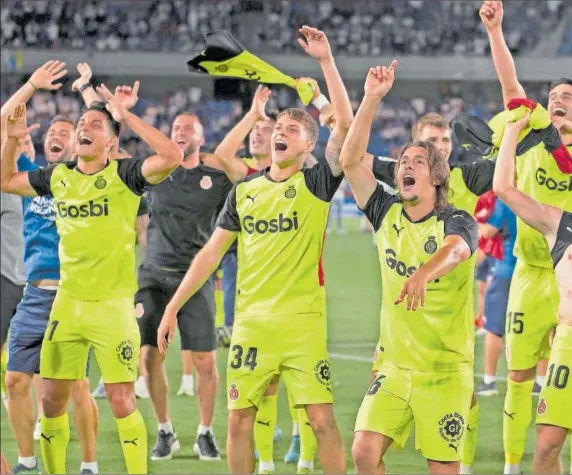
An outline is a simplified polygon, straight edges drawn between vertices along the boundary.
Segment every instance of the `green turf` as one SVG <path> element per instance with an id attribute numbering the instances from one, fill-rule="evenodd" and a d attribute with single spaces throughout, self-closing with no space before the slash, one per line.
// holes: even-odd
<path id="1" fill-rule="evenodd" d="M 353 472 L 353 465 L 349 451 L 351 445 L 354 420 L 369 379 L 371 365 L 363 360 L 370 359 L 377 339 L 380 297 L 378 259 L 370 234 L 360 234 L 357 230 L 357 221 L 349 222 L 350 234 L 341 236 L 334 233 L 328 237 L 324 257 L 328 298 L 330 349 L 333 355 L 332 370 L 335 383 L 336 413 L 348 449 L 348 466 Z M 176 397 L 181 371 L 181 362 L 178 352 L 171 350 L 168 360 L 168 372 L 171 384 L 171 416 L 182 445 L 182 451 L 171 461 L 149 463 L 150 473 L 228 473 L 226 462 L 200 462 L 191 451 L 198 422 L 196 398 Z M 502 430 L 502 406 L 503 396 L 480 399 L 481 408 L 480 437 L 475 468 L 478 473 L 503 473 Z M 106 401 L 99 401 L 101 423 L 98 444 L 98 459 L 101 473 L 125 473 L 123 459 L 114 421 Z M 392 451 L 385 457 L 390 473 L 427 473 L 426 463 L 410 442 L 403 452 Z M 291 428 L 285 394 L 279 398 L 279 424 L 286 438 L 275 446 L 276 473 L 295 473 L 295 467 L 285 465 L 281 461 L 287 450 Z M 214 426 L 218 442 L 224 453 L 226 430 L 225 390 L 220 389 Z M 1 440 L 2 450 L 13 464 L 17 461 L 17 451 L 5 412 L 2 408 Z M 79 465 L 79 445 L 72 427 L 72 439 L 68 452 L 68 472 L 77 473 Z M 150 401 L 140 401 L 139 406 L 150 430 L 149 447 L 154 443 L 156 428 Z M 526 473 L 530 473 L 535 429 L 531 425 L 523 468 Z M 218 358 L 222 389 L 225 381 L 224 368 L 226 352 L 220 350 Z M 477 373 L 482 371 L 482 341 L 477 341 Z M 565 470 L 570 466 L 569 447 L 567 443 L 564 460 Z M 96 369 L 91 376 L 94 384 L 99 376 Z M 503 394 L 506 387 L 502 382 L 499 388 Z M 507 374 L 503 364 L 500 375 Z M 355 360 L 342 359 L 347 357 Z"/>

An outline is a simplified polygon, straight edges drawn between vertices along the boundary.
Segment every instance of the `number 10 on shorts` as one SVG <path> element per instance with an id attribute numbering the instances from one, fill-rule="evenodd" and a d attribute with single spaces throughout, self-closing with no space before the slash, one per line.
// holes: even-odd
<path id="1" fill-rule="evenodd" d="M 246 350 L 246 354 L 244 348 L 240 345 L 237 344 L 232 347 L 231 351 L 234 353 L 233 358 L 230 363 L 230 367 L 234 369 L 239 369 L 242 367 L 246 367 L 253 371 L 257 365 L 257 361 L 258 349 L 255 347 L 251 347 Z"/>

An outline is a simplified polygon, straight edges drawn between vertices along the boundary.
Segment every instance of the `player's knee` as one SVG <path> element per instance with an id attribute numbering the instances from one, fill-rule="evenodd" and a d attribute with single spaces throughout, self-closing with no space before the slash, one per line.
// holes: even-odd
<path id="1" fill-rule="evenodd" d="M 119 419 L 127 417 L 136 410 L 136 398 L 133 384 L 129 383 L 118 383 L 114 384 L 106 385 L 106 391 L 108 400 L 112 411 L 115 417 Z"/>
<path id="2" fill-rule="evenodd" d="M 236 438 L 248 436 L 248 434 L 252 431 L 255 417 L 255 413 L 248 409 L 244 409 L 240 410 L 230 410 L 228 418 L 228 436 L 232 438 Z"/>
<path id="3" fill-rule="evenodd" d="M 544 462 L 548 462 L 556 460 L 559 456 L 562 448 L 562 444 L 556 441 L 546 438 L 542 437 L 538 437 L 536 443 L 535 457 Z"/>
<path id="4" fill-rule="evenodd" d="M 67 398 L 61 392 L 50 390 L 52 389 L 48 387 L 44 387 L 44 392 L 41 399 L 43 411 L 45 416 L 49 418 L 53 418 L 58 417 L 64 413 L 66 409 L 67 403 Z"/>
<path id="5" fill-rule="evenodd" d="M 368 471 L 368 468 L 375 467 L 379 462 L 376 458 L 375 454 L 376 452 L 363 438 L 359 437 L 358 433 L 354 439 L 351 450 L 354 463 L 358 472 Z"/>
<path id="6" fill-rule="evenodd" d="M 29 393 L 32 379 L 28 374 L 19 372 L 7 372 L 5 380 L 6 386 L 8 393 L 11 398 L 22 397 Z"/>
<path id="7" fill-rule="evenodd" d="M 213 375 L 217 373 L 215 354 L 214 352 L 203 352 L 199 353 L 193 353 L 193 361 L 196 371 L 201 374 L 206 375 Z"/>
<path id="8" fill-rule="evenodd" d="M 325 406 L 312 408 L 308 413 L 309 422 L 317 439 L 330 434 L 336 427 L 333 411 L 330 405 L 323 405 Z"/>
<path id="9" fill-rule="evenodd" d="M 142 357 L 142 361 L 148 374 L 156 374 L 157 372 L 162 370 L 162 366 L 164 361 L 164 357 L 160 354 L 157 348 L 147 346 L 145 351 Z"/>
<path id="10" fill-rule="evenodd" d="M 516 370 L 510 371 L 509 376 L 510 380 L 517 383 L 522 383 L 528 381 L 530 381 L 534 379 L 536 373 L 535 368 L 531 368 L 526 370 Z"/>
<path id="11" fill-rule="evenodd" d="M 76 407 L 84 403 L 88 403 L 91 398 L 92 398 L 91 394 L 88 379 L 84 380 L 79 380 L 74 382 L 72 386 L 72 398 L 73 402 Z"/>

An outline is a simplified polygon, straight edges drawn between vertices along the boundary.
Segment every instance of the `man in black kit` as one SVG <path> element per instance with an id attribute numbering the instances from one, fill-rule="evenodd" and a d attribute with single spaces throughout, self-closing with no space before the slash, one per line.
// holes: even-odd
<path id="1" fill-rule="evenodd" d="M 204 143 L 203 128 L 197 116 L 192 113 L 183 112 L 176 117 L 172 127 L 171 138 L 184 151 L 184 161 L 167 180 L 151 189 L 148 196 L 150 213 L 145 260 L 140 267 L 138 278 L 139 288 L 136 299 L 142 345 L 145 349 L 145 363 L 148 375 L 148 387 L 158 424 L 158 435 L 156 444 L 152 451 L 151 460 L 168 460 L 181 448 L 169 417 L 168 406 L 168 386 L 163 357 L 157 349 L 157 331 L 166 306 L 181 282 L 191 262 L 211 236 L 216 219 L 232 186 L 224 172 L 206 165 L 212 157 L 200 154 L 200 146 Z M 215 358 L 216 342 L 214 284 L 211 278 L 203 287 L 182 309 L 178 315 L 178 326 L 180 333 L 182 350 L 191 350 L 196 374 L 196 384 L 200 421 L 194 450 L 201 460 L 220 460 L 220 454 L 211 428 L 219 376 Z"/>

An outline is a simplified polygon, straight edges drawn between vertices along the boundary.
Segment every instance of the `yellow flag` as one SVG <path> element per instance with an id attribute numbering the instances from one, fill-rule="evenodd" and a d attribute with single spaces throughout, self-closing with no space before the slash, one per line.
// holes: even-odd
<path id="1" fill-rule="evenodd" d="M 241 78 L 268 84 L 283 84 L 296 89 L 302 102 L 307 105 L 311 102 L 314 92 L 313 85 L 306 81 L 299 81 L 294 78 L 283 73 L 273 66 L 248 51 L 227 31 L 218 30 L 205 34 L 207 47 L 201 54 L 191 59 L 187 63 L 190 71 L 205 73 L 214 76 Z"/>

